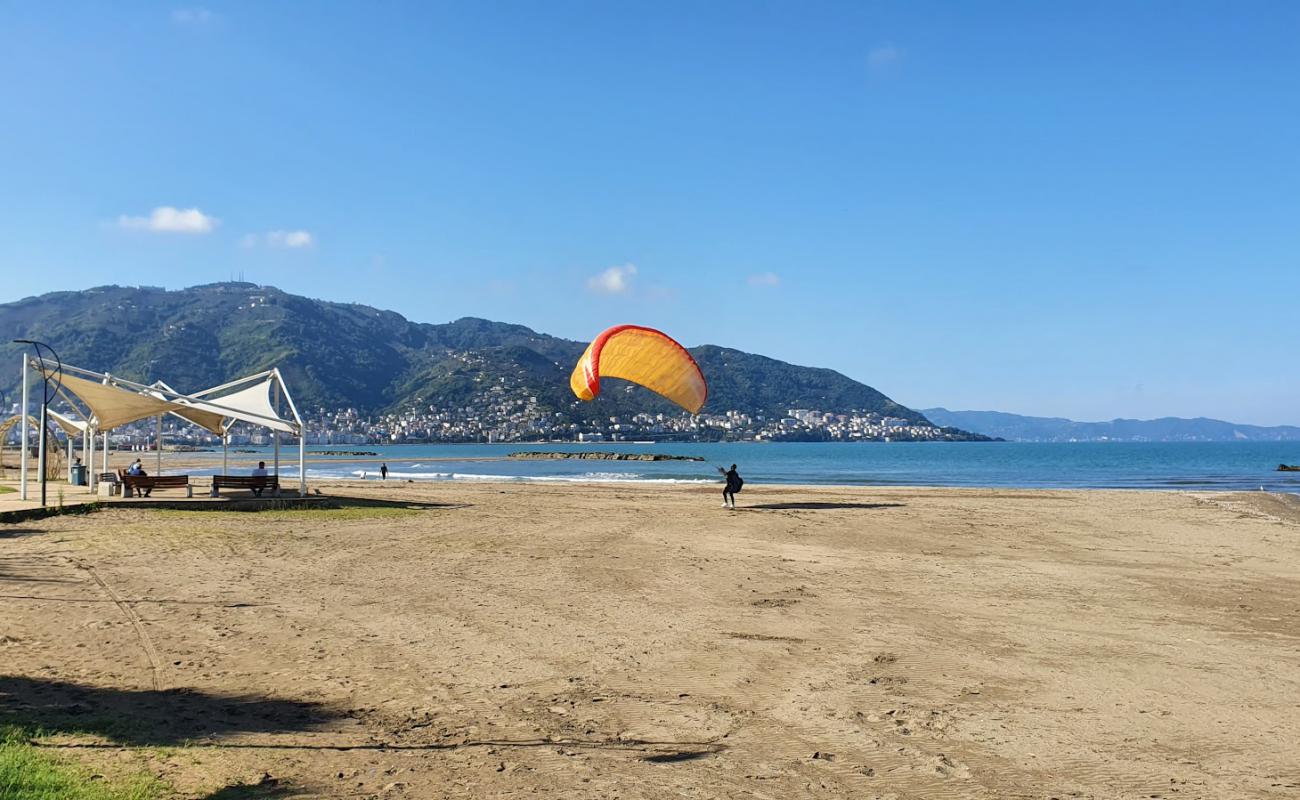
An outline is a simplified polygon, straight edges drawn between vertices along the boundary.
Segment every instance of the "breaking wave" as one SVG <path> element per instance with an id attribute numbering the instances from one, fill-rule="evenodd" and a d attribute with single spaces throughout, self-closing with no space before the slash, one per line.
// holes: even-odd
<path id="1" fill-rule="evenodd" d="M 391 481 L 444 482 L 524 482 L 547 483 L 642 483 L 665 484 L 710 484 L 719 482 L 713 479 L 661 477 L 629 472 L 590 472 L 568 475 L 510 475 L 447 471 L 435 472 L 390 470 L 387 478 Z M 307 473 L 308 478 L 321 479 L 348 479 L 381 480 L 378 469 L 329 470 L 308 468 Z M 296 474 L 296 470 L 282 470 L 283 475 Z"/>

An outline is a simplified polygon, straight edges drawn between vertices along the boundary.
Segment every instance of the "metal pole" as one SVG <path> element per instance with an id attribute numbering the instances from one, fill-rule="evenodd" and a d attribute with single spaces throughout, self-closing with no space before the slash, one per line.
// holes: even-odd
<path id="1" fill-rule="evenodd" d="M 305 431 L 300 429 L 299 436 L 299 466 L 300 476 L 299 497 L 306 497 L 305 464 Z"/>
<path id="2" fill-rule="evenodd" d="M 228 431 L 223 431 L 222 438 L 223 451 L 222 470 L 222 475 L 228 475 Z"/>
<path id="3" fill-rule="evenodd" d="M 38 443 L 39 451 L 38 458 L 41 493 L 41 507 L 46 506 L 47 490 L 47 440 L 46 432 L 47 424 L 47 405 L 43 402 L 41 407 L 40 426 Z"/>
<path id="4" fill-rule="evenodd" d="M 39 438 L 39 463 L 41 486 L 41 506 L 46 506 L 48 474 L 47 476 L 48 442 L 46 430 L 48 422 L 47 417 L 48 406 L 54 395 L 50 387 L 50 373 L 45 365 L 47 361 L 40 353 L 40 348 L 44 347 L 50 352 L 57 366 L 55 372 L 55 392 L 58 391 L 63 369 L 61 360 L 53 348 L 43 342 L 27 339 L 13 339 L 14 343 L 32 345 L 39 363 L 44 386 L 41 412 Z M 24 379 L 26 379 L 26 369 L 24 369 Z"/>
<path id="5" fill-rule="evenodd" d="M 87 420 L 88 452 L 88 456 L 87 461 L 89 465 L 89 473 L 87 483 L 92 494 L 96 492 L 97 478 L 97 474 L 95 468 L 96 442 L 96 432 Z"/>
<path id="6" fill-rule="evenodd" d="M 278 429 L 273 430 L 274 454 L 274 473 L 278 480 L 280 457 L 280 441 Z M 277 383 L 273 390 L 273 397 L 272 408 L 275 415 L 279 417 L 279 388 Z"/>
<path id="7" fill-rule="evenodd" d="M 162 415 L 156 416 L 156 470 L 155 475 L 161 475 L 162 436 Z"/>
<path id="8" fill-rule="evenodd" d="M 29 436 L 28 432 L 29 400 L 30 389 L 29 384 L 29 370 L 27 357 L 24 353 L 22 357 L 22 391 L 21 414 L 21 484 L 20 499 L 28 500 L 28 460 Z"/>
<path id="9" fill-rule="evenodd" d="M 70 486 L 71 484 L 72 477 L 71 475 L 73 463 L 74 442 L 70 433 L 66 435 L 67 447 L 67 479 Z"/>

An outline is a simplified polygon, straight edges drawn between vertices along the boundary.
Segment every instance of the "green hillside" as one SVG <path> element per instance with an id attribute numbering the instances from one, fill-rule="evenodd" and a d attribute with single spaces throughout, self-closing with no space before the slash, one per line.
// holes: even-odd
<path id="1" fill-rule="evenodd" d="M 444 324 L 414 323 L 395 313 L 363 306 L 314 300 L 247 283 L 218 283 L 170 292 L 158 288 L 105 286 L 78 292 L 53 293 L 0 305 L 0 326 L 5 340 L 0 353 L 15 369 L 0 371 L 0 384 L 8 393 L 16 389 L 18 349 L 9 339 L 30 338 L 51 343 L 65 362 L 143 382 L 163 379 L 179 391 L 196 391 L 278 364 L 302 409 L 353 407 L 369 413 L 424 404 L 442 407 L 475 406 L 492 386 L 536 397 L 541 408 L 576 420 L 639 411 L 677 413 L 676 408 L 642 388 L 610 380 L 596 403 L 577 404 L 568 389 L 568 375 L 586 344 L 545 335 L 522 326 L 471 318 Z M 705 412 L 735 411 L 778 416 L 791 407 L 835 412 L 866 411 L 923 422 L 924 416 L 897 404 L 879 392 L 831 370 L 802 367 L 735 350 L 708 345 L 691 349 L 709 380 L 711 393 Z"/>

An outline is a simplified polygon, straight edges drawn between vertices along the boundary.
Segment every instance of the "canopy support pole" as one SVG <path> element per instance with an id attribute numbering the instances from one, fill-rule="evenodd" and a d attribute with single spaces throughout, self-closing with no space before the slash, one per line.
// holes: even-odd
<path id="1" fill-rule="evenodd" d="M 156 416 L 156 435 L 155 439 L 156 449 L 156 468 L 155 475 L 161 475 L 162 439 L 162 415 Z"/>
<path id="2" fill-rule="evenodd" d="M 74 448 L 74 441 L 71 435 L 67 433 L 66 437 L 67 455 L 67 480 L 70 486 L 71 484 Z"/>
<path id="3" fill-rule="evenodd" d="M 222 475 L 229 475 L 228 466 L 228 431 L 223 431 L 222 438 L 223 453 L 222 464 Z"/>
<path id="4" fill-rule="evenodd" d="M 300 429 L 299 434 L 299 470 L 300 476 L 299 497 L 306 497 L 305 464 L 305 431 Z"/>
<path id="5" fill-rule="evenodd" d="M 92 494 L 96 491 L 97 479 L 98 477 L 95 466 L 96 444 L 96 433 L 94 429 L 88 422 L 86 431 L 88 440 L 87 447 L 87 460 L 89 473 L 87 483 L 89 490 Z"/>
<path id="6" fill-rule="evenodd" d="M 280 443 L 279 430 L 273 430 L 274 454 L 274 475 L 276 476 L 278 485 L 280 458 Z M 273 384 L 272 409 L 278 418 L 279 412 L 279 388 L 278 384 Z"/>
<path id="7" fill-rule="evenodd" d="M 40 426 L 38 433 L 38 445 L 39 449 L 38 466 L 41 490 L 41 506 L 45 508 L 47 496 L 47 435 L 47 404 L 43 402 L 41 411 Z"/>
<path id="8" fill-rule="evenodd" d="M 28 460 L 29 438 L 28 428 L 29 398 L 29 372 L 26 354 L 22 358 L 22 382 L 21 423 L 21 436 L 20 499 L 28 500 Z"/>

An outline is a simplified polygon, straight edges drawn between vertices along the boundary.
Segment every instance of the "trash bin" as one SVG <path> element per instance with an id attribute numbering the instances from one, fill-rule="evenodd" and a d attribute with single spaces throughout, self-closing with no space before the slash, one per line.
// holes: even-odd
<path id="1" fill-rule="evenodd" d="M 73 465 L 70 469 L 70 484 L 78 486 L 83 486 L 87 485 L 88 469 L 86 465 Z"/>

